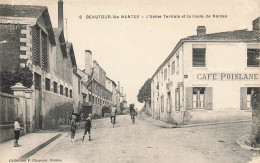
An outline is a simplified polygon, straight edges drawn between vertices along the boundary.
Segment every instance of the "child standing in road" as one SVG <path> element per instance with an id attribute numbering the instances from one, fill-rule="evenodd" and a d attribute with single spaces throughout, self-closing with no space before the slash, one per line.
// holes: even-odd
<path id="1" fill-rule="evenodd" d="M 81 141 L 84 141 L 85 136 L 88 132 L 89 136 L 89 141 L 91 141 L 91 126 L 92 128 L 91 123 L 91 119 L 92 115 L 91 112 L 85 122 L 85 129 L 83 137 L 83 140 Z"/>
<path id="2" fill-rule="evenodd" d="M 76 120 L 75 122 L 76 116 L 74 115 L 72 115 L 72 120 L 70 125 L 71 135 L 71 142 L 74 142 L 74 139 L 77 125 L 76 124 Z"/>
<path id="3" fill-rule="evenodd" d="M 20 118 L 18 116 L 16 119 L 15 117 L 14 128 L 14 134 L 15 138 L 14 143 L 14 147 L 19 147 L 20 145 L 18 143 L 19 138 L 20 134 L 20 130 L 24 129 L 21 127 L 20 126 L 19 122 Z"/>

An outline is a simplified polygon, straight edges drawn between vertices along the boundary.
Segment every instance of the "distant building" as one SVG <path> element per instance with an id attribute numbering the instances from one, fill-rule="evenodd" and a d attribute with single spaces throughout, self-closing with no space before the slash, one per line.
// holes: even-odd
<path id="1" fill-rule="evenodd" d="M 106 87 L 111 93 L 112 91 L 112 103 L 115 104 L 116 104 L 117 100 L 116 102 L 116 96 L 117 92 L 116 88 L 117 86 L 115 82 L 111 79 L 107 77 L 106 78 Z"/>
<path id="2" fill-rule="evenodd" d="M 156 71 L 152 77 L 151 90 L 152 114 L 154 118 L 169 122 L 174 122 L 182 124 L 191 123 L 198 123 L 239 120 L 246 119 L 250 119 L 251 115 L 251 96 L 255 90 L 260 88 L 260 64 L 259 60 L 260 44 L 259 17 L 253 23 L 253 30 L 238 30 L 218 33 L 206 34 L 206 29 L 204 25 L 197 28 L 197 35 L 187 37 L 180 40 L 171 53 L 160 66 Z"/>
<path id="3" fill-rule="evenodd" d="M 97 117 L 100 117 L 102 114 L 102 107 L 107 106 L 107 107 L 111 105 L 112 103 L 112 94 L 113 94 L 110 90 L 106 88 L 106 83 L 107 79 L 106 77 L 106 73 L 103 69 L 98 63 L 96 60 L 92 61 L 92 53 L 90 50 L 86 50 L 85 53 L 85 70 L 78 70 L 79 75 L 82 77 L 81 86 L 83 98 L 83 102 L 82 103 L 84 108 L 84 105 L 91 105 L 92 107 L 92 114 Z"/>

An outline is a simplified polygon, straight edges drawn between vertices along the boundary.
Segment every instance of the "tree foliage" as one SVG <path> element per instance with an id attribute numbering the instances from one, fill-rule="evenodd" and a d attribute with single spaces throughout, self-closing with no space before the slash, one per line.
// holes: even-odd
<path id="1" fill-rule="evenodd" d="M 12 92 L 11 88 L 9 88 L 15 84 L 14 79 L 13 73 L 9 71 L 6 69 L 2 71 L 1 70 L 0 76 L 0 80 L 1 84 L 0 82 L 1 92 L 2 92 L 11 94 Z"/>
<path id="2" fill-rule="evenodd" d="M 15 85 L 15 84 L 19 82 L 23 84 L 25 87 L 29 88 L 32 86 L 33 82 L 33 74 L 31 70 L 27 67 L 18 67 L 15 71 L 14 73 L 6 69 L 2 71 L 1 70 L 0 77 L 0 84 L 1 92 L 7 93 L 11 94 L 12 92 L 12 91 L 11 87 Z"/>
<path id="3" fill-rule="evenodd" d="M 14 79 L 15 83 L 19 83 L 18 82 L 22 83 L 25 87 L 30 88 L 32 86 L 33 82 L 33 74 L 31 70 L 27 67 L 21 67 L 17 68 L 15 73 L 14 74 Z"/>
<path id="4" fill-rule="evenodd" d="M 251 146 L 259 148 L 260 146 L 260 94 L 259 89 L 255 89 L 255 91 L 252 97 L 252 122 L 251 139 Z"/>
<path id="5" fill-rule="evenodd" d="M 138 96 L 137 94 L 137 98 L 138 102 L 142 103 L 144 102 L 146 103 L 150 101 L 149 99 L 151 98 L 151 80 L 149 77 L 146 82 L 144 84 L 139 91 Z"/>

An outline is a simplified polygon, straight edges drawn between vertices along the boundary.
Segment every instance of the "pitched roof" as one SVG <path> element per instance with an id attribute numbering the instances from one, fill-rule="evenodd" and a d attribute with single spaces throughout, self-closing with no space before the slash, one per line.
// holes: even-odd
<path id="1" fill-rule="evenodd" d="M 14 5 L 0 4 L 0 16 L 3 17 L 8 17 L 27 18 L 36 18 L 37 20 L 42 16 L 46 25 L 46 29 L 47 29 L 50 41 L 52 45 L 56 45 L 55 39 L 52 27 L 52 25 L 49 14 L 48 9 L 46 6 L 41 6 L 23 5 Z"/>
<path id="2" fill-rule="evenodd" d="M 113 80 L 106 76 L 106 78 L 112 82 L 116 87 L 117 85 Z"/>
<path id="3" fill-rule="evenodd" d="M 260 31 L 255 30 L 249 31 L 245 29 L 241 30 L 239 30 L 222 32 L 209 34 L 201 35 L 195 35 L 189 36 L 180 40 L 179 41 L 173 50 L 170 54 L 158 68 L 154 74 L 153 74 L 152 78 L 154 78 L 154 77 L 160 70 L 172 57 L 183 43 L 188 42 L 213 42 L 224 41 L 229 42 L 233 41 L 250 42 L 260 42 Z"/>
<path id="4" fill-rule="evenodd" d="M 67 54 L 70 54 L 71 59 L 72 63 L 73 66 L 77 66 L 75 56 L 73 47 L 72 43 L 66 43 Z"/>
<path id="5" fill-rule="evenodd" d="M 55 38 L 59 41 L 63 56 L 64 57 L 68 57 L 67 53 L 66 44 L 65 40 L 64 35 L 63 29 L 59 28 L 53 28 L 54 34 L 55 34 Z"/>
<path id="6" fill-rule="evenodd" d="M 199 40 L 203 41 L 206 40 L 223 41 L 235 41 L 233 40 L 240 41 L 250 41 L 259 40 L 260 38 L 260 32 L 255 30 L 249 31 L 245 29 L 243 30 L 239 30 L 223 32 L 209 34 L 201 35 L 195 35 L 186 37 L 185 40 Z"/>
<path id="7" fill-rule="evenodd" d="M 23 17 L 38 18 L 42 15 L 43 11 L 48 7 L 44 6 L 40 6 L 22 5 L 12 5 L 0 4 L 0 16 L 13 17 Z"/>

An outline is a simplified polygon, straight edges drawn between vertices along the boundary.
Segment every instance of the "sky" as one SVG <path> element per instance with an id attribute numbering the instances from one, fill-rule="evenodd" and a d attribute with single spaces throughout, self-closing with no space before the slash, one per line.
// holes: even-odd
<path id="1" fill-rule="evenodd" d="M 167 57 L 180 39 L 192 35 L 196 35 L 196 27 L 204 25 L 206 28 L 206 33 L 211 33 L 244 29 L 252 30 L 252 21 L 260 16 L 260 0 L 169 0 L 63 0 L 64 4 L 64 16 L 67 20 L 67 29 L 65 23 L 65 36 L 68 41 L 73 43 L 78 68 L 84 69 L 85 61 L 84 54 L 85 50 L 91 50 L 93 59 L 97 61 L 101 67 L 105 70 L 108 77 L 116 82 L 119 81 L 127 98 L 128 104 L 133 103 L 140 106 L 137 101 L 137 95 L 139 90 L 148 78 L 151 78 L 159 66 Z M 1 4 L 43 5 L 48 7 L 53 27 L 57 27 L 58 11 L 58 0 L 29 0 L 25 1 L 17 0 L 0 0 Z M 100 15 L 105 15 L 118 16 L 118 19 L 111 18 L 109 19 L 86 19 L 87 16 Z M 135 15 L 140 18 L 121 18 L 121 15 Z M 179 15 L 181 18 L 164 18 L 163 15 Z M 216 18 L 212 15 L 224 15 L 224 18 Z M 150 16 L 158 16 L 159 14 L 163 18 L 150 18 Z M 190 14 L 191 18 L 187 17 Z"/>

